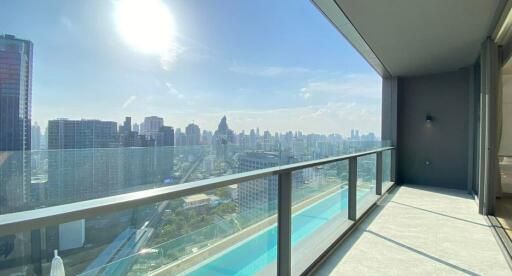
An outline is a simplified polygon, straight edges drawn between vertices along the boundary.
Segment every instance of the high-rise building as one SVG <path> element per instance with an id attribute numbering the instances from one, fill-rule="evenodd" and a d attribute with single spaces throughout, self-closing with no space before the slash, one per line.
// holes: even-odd
<path id="1" fill-rule="evenodd" d="M 212 144 L 212 140 L 213 136 L 211 131 L 203 130 L 201 139 L 201 143 L 207 145 L 208 145 Z"/>
<path id="2" fill-rule="evenodd" d="M 133 126 L 132 130 L 135 132 L 140 133 L 140 128 L 138 124 L 136 123 L 134 123 Z"/>
<path id="3" fill-rule="evenodd" d="M 125 117 L 125 120 L 122 127 L 122 131 L 123 133 L 127 133 L 132 131 L 131 121 L 131 117 Z"/>
<path id="4" fill-rule="evenodd" d="M 141 125 L 140 134 L 145 135 L 154 139 L 155 139 L 158 134 L 160 130 L 160 129 L 164 124 L 163 118 L 155 116 L 151 116 L 149 117 L 145 117 L 144 121 Z"/>
<path id="5" fill-rule="evenodd" d="M 175 182 L 173 178 L 174 142 L 174 128 L 167 126 L 162 126 L 159 131 L 156 141 L 156 147 L 154 151 L 154 159 L 156 163 L 155 165 L 157 179 L 158 182 L 164 184 L 174 184 Z"/>
<path id="6" fill-rule="evenodd" d="M 122 125 L 119 126 L 119 141 L 122 147 L 139 147 L 146 146 L 146 140 L 147 140 L 145 136 L 139 136 L 138 132 L 136 131 L 132 131 L 131 118 L 132 117 L 125 117 L 125 120 Z"/>
<path id="7" fill-rule="evenodd" d="M 41 138 L 42 134 L 41 133 L 41 129 L 37 122 L 33 124 L 31 128 L 31 146 L 32 150 L 37 150 L 41 149 Z"/>
<path id="8" fill-rule="evenodd" d="M 96 148 L 109 148 L 117 146 L 117 123 L 111 121 L 89 120 L 78 120 L 58 119 L 48 121 L 48 149 L 73 149 Z"/>
<path id="9" fill-rule="evenodd" d="M 41 135 L 40 146 L 41 150 L 45 150 L 48 149 L 47 142 L 47 135 L 48 131 L 47 126 L 44 131 L 44 133 L 43 131 Z"/>
<path id="10" fill-rule="evenodd" d="M 213 142 L 214 144 L 217 157 L 221 159 L 225 159 L 227 156 L 227 144 L 230 143 L 234 143 L 234 132 L 228 127 L 227 120 L 226 116 L 223 116 L 219 124 L 217 129 L 214 134 L 213 138 Z"/>
<path id="11" fill-rule="evenodd" d="M 243 183 L 239 185 L 239 195 L 238 200 L 240 212 L 245 214 L 249 213 L 255 215 L 262 215 L 269 211 L 270 206 L 277 198 L 277 177 L 273 176 L 261 178 Z M 279 155 L 271 153 L 257 152 L 250 152 L 240 155 L 238 162 L 239 172 L 245 172 L 265 168 L 277 166 L 279 165 Z"/>
<path id="12" fill-rule="evenodd" d="M 187 144 L 186 135 L 186 134 L 182 132 L 180 128 L 177 128 L 175 134 L 175 145 L 178 146 L 185 146 Z"/>
<path id="13" fill-rule="evenodd" d="M 123 177 L 121 164 L 120 151 L 114 148 L 119 146 L 117 127 L 117 122 L 94 120 L 78 120 L 58 119 L 48 121 L 48 165 L 47 200 L 52 204 L 79 201 L 113 194 L 121 190 Z M 53 248 L 62 250 L 82 246 L 84 229 L 82 221 L 78 221 L 77 233 L 65 233 L 66 225 L 52 226 L 46 228 L 46 237 L 47 255 L 50 255 Z M 65 241 L 70 238 L 81 241 L 69 248 Z"/>
<path id="14" fill-rule="evenodd" d="M 200 143 L 201 138 L 201 134 L 199 126 L 193 123 L 192 123 L 188 125 L 187 126 L 185 130 L 187 142 L 187 145 L 199 145 Z"/>
<path id="15" fill-rule="evenodd" d="M 58 119 L 48 121 L 48 200 L 61 202 L 81 200 L 108 194 L 113 190 L 119 189 L 119 161 L 114 151 L 108 148 L 117 147 L 117 123 L 95 120 L 76 120 Z"/>
<path id="16" fill-rule="evenodd" d="M 172 127 L 166 126 L 162 126 L 161 128 L 160 126 L 159 135 L 157 136 L 156 145 L 159 146 L 174 146 L 174 130 Z"/>
<path id="17" fill-rule="evenodd" d="M 0 151 L 16 151 L 6 156 L 0 167 L 0 213 L 11 211 L 27 206 L 26 202 L 29 198 L 30 178 L 31 118 L 32 61 L 33 45 L 31 41 L 19 39 L 12 35 L 0 35 Z"/>
<path id="18" fill-rule="evenodd" d="M 249 214 L 253 216 L 262 216 L 266 215 L 270 212 L 275 210 L 277 197 L 278 181 L 277 176 L 271 176 L 249 181 L 239 184 L 238 199 L 239 209 L 241 213 Z M 283 155 L 273 152 L 248 152 L 238 156 L 238 171 L 243 172 L 272 167 L 280 165 L 293 163 L 297 160 L 290 156 Z M 295 172 L 293 175 L 293 188 L 303 185 L 304 181 L 301 172 Z"/>
<path id="19" fill-rule="evenodd" d="M 31 110 L 32 67 L 32 58 L 33 44 L 29 41 L 16 38 L 12 35 L 0 35 L 0 136 L 0 151 L 26 150 L 30 150 Z"/>

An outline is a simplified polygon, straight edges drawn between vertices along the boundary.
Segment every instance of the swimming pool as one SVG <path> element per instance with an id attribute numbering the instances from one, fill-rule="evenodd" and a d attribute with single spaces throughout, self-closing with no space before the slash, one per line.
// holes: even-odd
<path id="1" fill-rule="evenodd" d="M 184 274 L 191 275 L 251 275 L 261 270 L 277 260 L 277 226 L 273 225 L 243 242 L 231 248 L 227 251 L 223 252 L 188 271 Z M 302 240 L 311 235 L 324 224 L 337 215 L 346 214 L 348 206 L 348 188 L 335 192 L 335 193 L 294 214 L 292 218 L 292 247 Z M 362 193 L 358 192 L 358 198 L 363 198 L 375 191 L 369 190 Z"/>

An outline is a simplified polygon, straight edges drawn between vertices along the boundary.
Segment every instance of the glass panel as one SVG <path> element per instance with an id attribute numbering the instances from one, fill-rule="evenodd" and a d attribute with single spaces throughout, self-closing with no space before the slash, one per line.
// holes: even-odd
<path id="1" fill-rule="evenodd" d="M 40 268 L 44 275 L 48 275 L 55 248 L 63 260 L 67 275 L 144 275 L 150 272 L 159 272 L 169 276 L 184 272 L 191 275 L 245 275 L 267 270 L 275 270 L 277 234 L 276 215 L 277 177 L 268 177 L 203 193 L 123 211 L 36 230 L 8 235 L 0 238 L 0 247 L 2 255 L 0 262 L 0 275 L 8 275 L 15 273 L 30 275 Z"/>
<path id="2" fill-rule="evenodd" d="M 345 142 L 341 141 L 324 144 L 319 144 L 309 148 L 305 147 L 304 151 L 291 153 L 287 147 L 283 150 L 278 148 L 273 151 L 263 151 L 240 145 L 157 147 L 133 147 L 16 151 L 0 152 L 0 181 L 3 191 L 0 206 L 0 214 L 50 206 L 164 186 L 172 185 L 230 174 L 324 158 L 368 150 L 381 147 L 383 142 L 379 141 L 369 142 Z M 25 170 L 26 164 L 30 165 L 31 171 Z M 295 142 L 296 148 L 299 143 Z"/>
<path id="3" fill-rule="evenodd" d="M 292 220 L 292 270 L 294 275 L 299 275 L 325 250 L 343 233 L 346 228 L 345 222 L 347 221 L 348 203 L 348 160 L 329 164 L 297 171 L 292 174 L 293 180 L 293 186 L 292 197 L 293 201 Z"/>
<path id="4" fill-rule="evenodd" d="M 382 163 L 383 161 L 383 170 L 382 168 L 383 176 L 382 191 L 385 192 L 392 185 L 391 172 L 392 167 L 391 166 L 391 160 L 392 150 L 387 150 L 389 151 L 385 151 L 381 154 L 383 154 L 382 159 L 383 157 Z"/>
<path id="5" fill-rule="evenodd" d="M 357 158 L 357 216 L 361 215 L 377 198 L 376 193 L 376 154 L 372 154 Z"/>

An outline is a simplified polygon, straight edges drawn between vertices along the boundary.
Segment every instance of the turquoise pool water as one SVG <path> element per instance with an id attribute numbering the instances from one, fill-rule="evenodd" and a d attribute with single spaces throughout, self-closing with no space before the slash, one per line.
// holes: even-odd
<path id="1" fill-rule="evenodd" d="M 185 273 L 188 275 L 251 275 L 269 265 L 277 259 L 277 226 L 274 225 L 249 239 L 214 258 L 206 261 L 205 263 L 191 271 Z M 319 228 L 335 216 L 346 212 L 348 205 L 348 188 L 335 193 L 295 214 L 292 218 L 292 246 L 312 234 Z M 362 198 L 371 193 L 371 191 L 362 194 L 358 194 L 358 198 Z"/>

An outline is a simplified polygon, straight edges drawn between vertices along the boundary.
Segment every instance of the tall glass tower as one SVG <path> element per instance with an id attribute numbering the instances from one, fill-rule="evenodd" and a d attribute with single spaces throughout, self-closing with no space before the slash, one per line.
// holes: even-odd
<path id="1" fill-rule="evenodd" d="M 19 39 L 12 35 L 0 35 L 0 160 L 2 160 L 0 167 L 0 213 L 12 211 L 26 207 L 29 199 L 30 177 L 31 117 L 32 62 L 33 46 L 31 41 Z"/>

